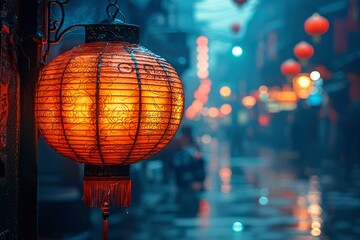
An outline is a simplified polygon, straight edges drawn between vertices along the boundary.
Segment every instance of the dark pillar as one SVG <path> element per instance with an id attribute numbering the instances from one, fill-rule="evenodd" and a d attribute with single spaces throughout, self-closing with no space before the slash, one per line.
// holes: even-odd
<path id="1" fill-rule="evenodd" d="M 18 126 L 19 120 L 18 109 L 19 103 L 17 66 L 16 55 L 16 49 L 14 45 L 14 41 L 16 32 L 14 27 L 15 8 L 16 2 L 9 0 L 0 0 L 0 239 L 17 239 L 18 226 L 17 222 L 18 210 L 18 135 L 19 131 Z"/>
<path id="2" fill-rule="evenodd" d="M 37 130 L 35 122 L 34 109 L 35 86 L 38 77 L 40 57 L 40 45 L 37 37 L 39 22 L 38 9 L 40 0 L 19 0 L 19 35 L 21 39 L 20 45 L 18 53 L 20 81 L 20 124 L 19 147 L 19 174 L 18 179 L 19 187 L 18 210 L 18 238 L 29 240 L 37 239 Z"/>

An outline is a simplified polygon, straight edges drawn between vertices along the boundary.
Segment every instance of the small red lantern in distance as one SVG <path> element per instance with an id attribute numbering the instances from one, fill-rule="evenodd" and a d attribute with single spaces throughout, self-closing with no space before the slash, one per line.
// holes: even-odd
<path id="1" fill-rule="evenodd" d="M 314 53 L 314 49 L 311 45 L 304 41 L 302 41 L 295 46 L 293 51 L 295 56 L 299 59 L 302 64 L 305 65 L 307 60 L 312 57 Z"/>
<path id="2" fill-rule="evenodd" d="M 246 0 L 233 0 L 235 4 L 238 4 L 236 5 L 240 6 L 248 1 Z"/>
<path id="3" fill-rule="evenodd" d="M 313 15 L 306 20 L 304 24 L 304 28 L 307 34 L 311 35 L 313 37 L 313 41 L 315 42 L 319 42 L 320 40 L 320 36 L 328 31 L 329 27 L 329 22 L 328 20 L 317 13 L 314 13 Z"/>
<path id="4" fill-rule="evenodd" d="M 234 33 L 238 33 L 239 32 L 241 27 L 239 23 L 233 23 L 232 27 L 230 28 L 232 28 L 232 32 Z"/>
<path id="5" fill-rule="evenodd" d="M 296 61 L 292 59 L 289 59 L 285 61 L 281 64 L 281 70 L 282 74 L 288 77 L 291 77 L 297 75 L 301 70 L 301 65 Z"/>
<path id="6" fill-rule="evenodd" d="M 321 76 L 322 79 L 327 80 L 331 79 L 333 74 L 332 73 L 326 66 L 322 65 L 319 65 L 315 67 L 315 70 L 319 72 Z"/>

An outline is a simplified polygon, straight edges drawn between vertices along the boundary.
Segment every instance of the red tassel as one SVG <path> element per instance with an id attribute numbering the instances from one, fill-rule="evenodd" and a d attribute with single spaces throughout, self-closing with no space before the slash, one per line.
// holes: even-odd
<path id="1" fill-rule="evenodd" d="M 108 221 L 107 219 L 103 221 L 103 240 L 108 240 Z"/>
<path id="2" fill-rule="evenodd" d="M 110 214 L 109 210 L 109 206 L 108 202 L 104 202 L 102 208 L 101 207 L 103 219 L 103 240 L 108 240 L 108 220 L 107 220 Z"/>
<path id="3" fill-rule="evenodd" d="M 108 202 L 112 206 L 119 206 L 126 207 L 130 205 L 131 201 L 131 180 L 112 177 L 107 178 L 101 177 L 85 177 L 83 182 L 84 184 L 84 204 L 88 207 L 101 208 L 104 202 Z"/>

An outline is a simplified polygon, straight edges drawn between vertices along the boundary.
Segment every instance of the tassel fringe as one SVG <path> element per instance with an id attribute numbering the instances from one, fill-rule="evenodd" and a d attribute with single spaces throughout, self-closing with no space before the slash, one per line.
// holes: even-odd
<path id="1" fill-rule="evenodd" d="M 84 198 L 83 196 L 84 204 L 88 207 L 99 208 L 103 206 L 104 202 L 108 202 L 112 206 L 117 206 L 126 207 L 130 205 L 131 201 L 131 179 L 106 178 L 104 180 L 103 176 L 101 179 L 95 177 L 87 178 L 85 177 L 83 182 L 84 184 Z"/>
<path id="2" fill-rule="evenodd" d="M 108 240 L 108 221 L 107 219 L 103 221 L 103 240 Z"/>

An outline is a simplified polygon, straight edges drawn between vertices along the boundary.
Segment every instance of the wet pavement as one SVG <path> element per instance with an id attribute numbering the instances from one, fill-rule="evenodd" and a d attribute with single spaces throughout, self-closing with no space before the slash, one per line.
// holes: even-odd
<path id="1" fill-rule="evenodd" d="M 359 166 L 354 167 L 351 173 L 343 173 L 334 161 L 323 159 L 318 162 L 315 167 L 300 169 L 292 152 L 276 152 L 267 148 L 248 144 L 244 149 L 253 149 L 239 157 L 230 157 L 228 147 L 226 143 L 213 139 L 212 143 L 203 147 L 207 161 L 207 170 L 206 189 L 200 192 L 196 192 L 177 189 L 173 181 L 165 185 L 160 182 L 145 181 L 144 191 L 140 202 L 127 209 L 111 210 L 109 239 L 132 239 L 137 240 L 160 239 L 197 239 L 201 240 L 242 239 L 275 240 L 294 239 L 318 239 L 351 240 L 360 239 L 360 197 Z M 92 215 L 92 222 L 96 230 L 91 233 L 94 239 L 100 239 L 102 223 L 99 211 L 94 211 Z"/>

